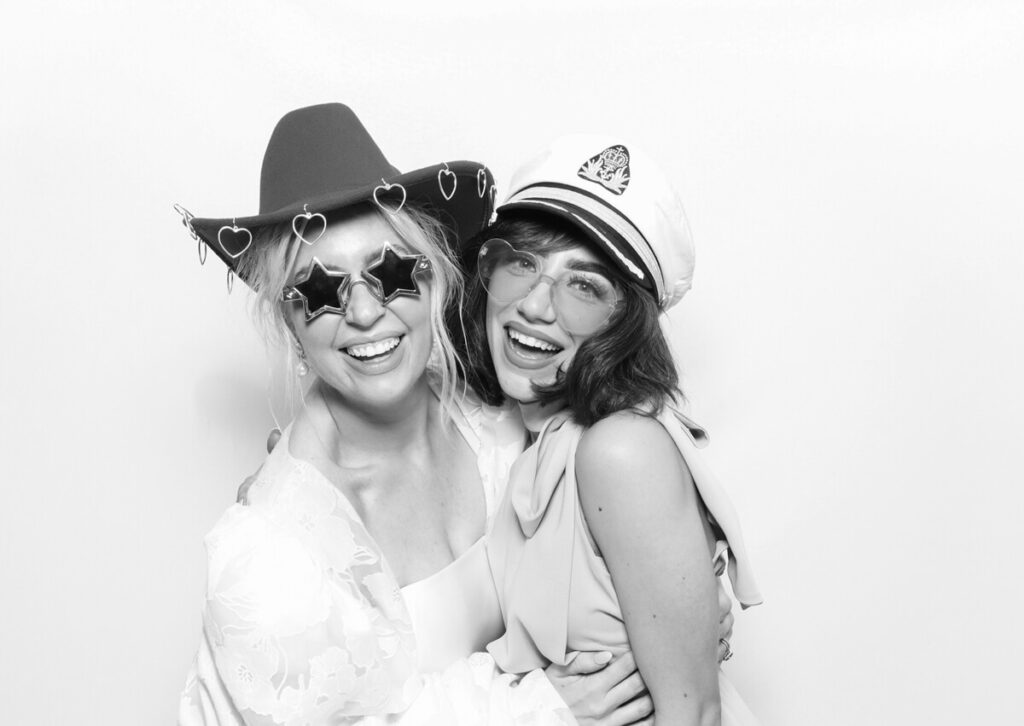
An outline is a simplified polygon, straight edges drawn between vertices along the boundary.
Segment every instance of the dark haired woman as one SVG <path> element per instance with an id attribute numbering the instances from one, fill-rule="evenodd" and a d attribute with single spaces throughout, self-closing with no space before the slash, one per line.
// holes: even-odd
<path id="1" fill-rule="evenodd" d="M 478 270 L 470 290 L 471 383 L 493 403 L 515 399 L 536 441 L 514 464 L 505 499 L 488 540 L 488 556 L 499 592 L 507 633 L 487 648 L 507 672 L 523 672 L 565 659 L 576 650 L 632 651 L 654 702 L 656 722 L 675 724 L 757 723 L 728 682 L 720 679 L 714 570 L 707 563 L 728 561 L 735 594 L 745 606 L 760 602 L 731 504 L 695 454 L 703 433 L 674 411 L 678 378 L 658 317 L 688 290 L 694 260 L 682 205 L 653 162 L 623 145 L 600 137 L 562 138 L 515 175 L 512 194 L 482 242 L 467 249 Z"/>

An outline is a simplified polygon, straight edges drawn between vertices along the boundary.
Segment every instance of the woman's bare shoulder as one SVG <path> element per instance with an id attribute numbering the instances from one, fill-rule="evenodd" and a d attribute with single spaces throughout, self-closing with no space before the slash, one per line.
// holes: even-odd
<path id="1" fill-rule="evenodd" d="M 685 470 L 685 464 L 672 438 L 659 421 L 650 415 L 635 411 L 621 411 L 600 420 L 584 432 L 577 450 L 577 473 L 599 475 L 604 478 L 609 474 L 618 475 L 636 472 L 647 469 L 653 465 L 668 465 Z"/>

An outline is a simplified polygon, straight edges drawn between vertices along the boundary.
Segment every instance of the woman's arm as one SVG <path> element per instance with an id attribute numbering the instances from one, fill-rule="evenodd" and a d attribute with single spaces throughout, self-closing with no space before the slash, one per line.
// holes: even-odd
<path id="1" fill-rule="evenodd" d="M 654 701 L 656 721 L 660 723 L 703 725 L 720 723 L 720 706 L 717 675 L 718 601 L 715 578 L 710 564 L 709 535 L 697 491 L 685 463 L 668 433 L 655 419 L 632 413 L 620 413 L 598 422 L 583 435 L 576 457 L 576 476 L 582 508 L 591 533 L 609 569 L 622 610 L 633 654 Z"/>
<path id="2" fill-rule="evenodd" d="M 205 640 L 186 708 L 183 702 L 183 724 L 241 724 L 261 726 L 296 723 L 426 723 L 467 724 L 572 723 L 567 708 L 541 672 L 520 680 L 497 672 L 490 657 L 479 653 L 455 663 L 442 674 L 421 674 L 417 667 L 414 634 L 397 585 L 364 527 L 342 506 L 332 508 L 329 490 L 279 488 L 273 497 L 230 509 L 207 538 L 208 560 L 207 598 L 203 616 Z"/>
<path id="3" fill-rule="evenodd" d="M 419 673 L 416 664 L 414 635 L 396 584 L 385 570 L 378 551 L 359 523 L 338 509 L 331 513 L 307 499 L 289 499 L 287 490 L 272 501 L 231 508 L 207 538 L 209 576 L 204 621 L 204 638 L 181 700 L 180 726 L 273 726 L 291 723 L 329 724 L 450 724 L 454 726 L 564 725 L 574 723 L 570 710 L 582 723 L 616 726 L 637 721 L 650 713 L 650 704 L 634 698 L 642 688 L 631 660 L 619 660 L 606 667 L 592 654 L 582 654 L 576 666 L 548 674 L 538 669 L 521 678 L 500 673 L 489 654 L 475 653 L 454 663 L 441 673 Z"/>

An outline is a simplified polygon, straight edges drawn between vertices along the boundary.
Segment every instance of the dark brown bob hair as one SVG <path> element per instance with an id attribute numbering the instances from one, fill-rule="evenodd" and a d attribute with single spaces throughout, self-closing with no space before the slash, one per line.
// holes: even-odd
<path id="1" fill-rule="evenodd" d="M 620 273 L 609 263 L 610 274 L 620 294 L 620 301 L 606 327 L 582 343 L 568 366 L 559 371 L 555 382 L 546 386 L 534 385 L 538 401 L 544 403 L 563 401 L 579 424 L 589 426 L 617 411 L 633 409 L 654 415 L 667 403 L 683 396 L 678 386 L 678 375 L 671 352 L 659 322 L 659 309 L 652 294 Z M 449 319 L 450 333 L 463 361 L 466 381 L 488 404 L 499 405 L 506 400 L 500 388 L 489 350 L 486 327 L 487 294 L 477 273 L 477 256 L 483 243 L 492 238 L 503 238 L 516 248 L 542 254 L 583 246 L 605 256 L 574 226 L 558 217 L 541 212 L 520 210 L 503 214 L 496 222 L 468 242 L 461 255 L 466 276 L 467 294 L 463 315 L 452 314 Z"/>

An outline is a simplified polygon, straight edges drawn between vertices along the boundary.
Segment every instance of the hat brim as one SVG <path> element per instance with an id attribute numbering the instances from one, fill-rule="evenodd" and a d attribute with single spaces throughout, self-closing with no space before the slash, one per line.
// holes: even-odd
<path id="1" fill-rule="evenodd" d="M 503 204 L 496 210 L 499 218 L 509 211 L 524 210 L 549 214 L 569 223 L 606 254 L 607 258 L 629 279 L 635 281 L 647 289 L 654 290 L 654 282 L 649 272 L 628 243 L 615 231 L 598 217 L 579 207 L 568 202 L 545 199 L 523 199 Z"/>
<path id="2" fill-rule="evenodd" d="M 385 178 L 376 183 L 340 189 L 263 214 L 230 218 L 193 218 L 190 223 L 194 231 L 230 269 L 237 271 L 238 263 L 250 248 L 232 237 L 238 237 L 232 229 L 245 230 L 252 235 L 250 244 L 258 244 L 258 231 L 266 227 L 291 222 L 298 215 L 306 212 L 327 215 L 357 204 L 366 203 L 377 206 L 375 198 L 394 207 L 402 200 L 401 193 L 392 190 L 399 186 L 405 191 L 404 205 L 413 204 L 438 219 L 449 232 L 449 242 L 456 250 L 487 225 L 492 212 L 494 199 L 494 180 L 489 170 L 481 163 L 469 161 L 452 161 Z"/>

